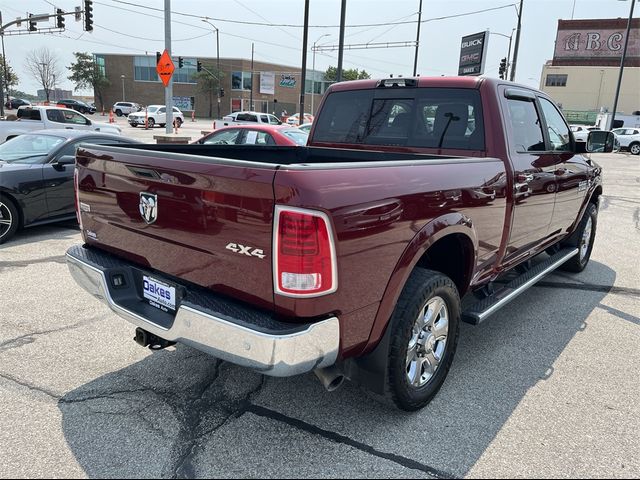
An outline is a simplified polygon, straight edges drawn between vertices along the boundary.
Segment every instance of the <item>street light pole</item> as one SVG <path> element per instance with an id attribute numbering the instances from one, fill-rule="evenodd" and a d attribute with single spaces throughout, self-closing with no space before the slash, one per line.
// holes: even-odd
<path id="1" fill-rule="evenodd" d="M 313 52 L 312 81 L 311 104 L 311 115 L 315 115 L 314 108 L 315 86 L 315 60 L 316 50 L 315 50 L 317 42 L 324 37 L 329 36 L 331 35 L 329 34 L 324 34 L 316 40 L 313 45 Z"/>
<path id="2" fill-rule="evenodd" d="M 220 64 L 219 47 L 219 29 L 209 21 L 206 19 L 202 19 L 202 21 L 208 24 L 215 29 L 216 35 L 216 66 L 218 79 L 217 98 L 217 117 L 221 119 L 221 100 L 220 96 L 221 80 Z"/>
<path id="3" fill-rule="evenodd" d="M 123 74 L 121 75 L 122 85 L 122 101 L 125 101 L 125 75 Z"/>
<path id="4" fill-rule="evenodd" d="M 637 0 L 631 0 L 631 4 L 627 26 L 624 46 L 620 65 L 620 69 L 618 79 L 614 101 L 613 105 L 612 114 L 609 121 L 607 121 L 606 130 L 610 130 L 613 128 L 619 97 L 623 75 L 624 65 L 626 58 L 631 26 L 633 17 L 634 7 Z"/>
<path id="5" fill-rule="evenodd" d="M 516 38 L 515 42 L 514 53 L 511 72 L 510 81 L 515 81 L 516 68 L 519 49 L 521 29 L 521 21 L 522 17 L 523 5 L 524 0 L 520 0 L 520 7 L 518 11 L 518 18 Z"/>

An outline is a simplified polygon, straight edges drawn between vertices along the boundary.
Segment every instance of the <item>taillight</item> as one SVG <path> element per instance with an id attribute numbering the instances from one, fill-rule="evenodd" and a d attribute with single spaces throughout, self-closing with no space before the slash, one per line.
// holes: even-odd
<path id="1" fill-rule="evenodd" d="M 80 211 L 79 194 L 79 188 L 78 171 L 77 167 L 74 171 L 74 181 L 75 203 L 75 208 L 77 220 L 79 224 L 81 232 L 82 230 L 82 224 Z"/>
<path id="2" fill-rule="evenodd" d="M 274 281 L 276 293 L 287 296 L 302 297 L 320 296 L 337 291 L 337 274 L 335 246 L 330 222 L 328 216 L 324 213 L 310 210 L 279 206 L 275 207 L 274 244 L 273 254 L 274 264 Z"/>

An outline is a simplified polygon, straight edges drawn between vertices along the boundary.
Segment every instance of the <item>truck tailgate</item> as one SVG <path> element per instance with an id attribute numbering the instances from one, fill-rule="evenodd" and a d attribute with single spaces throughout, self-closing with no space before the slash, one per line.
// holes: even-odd
<path id="1" fill-rule="evenodd" d="M 78 187 L 83 236 L 87 244 L 109 251 L 140 265 L 251 303 L 264 308 L 273 308 L 273 290 L 271 258 L 272 222 L 274 207 L 273 183 L 276 167 L 248 162 L 146 151 L 128 148 L 88 146 L 77 150 Z"/>

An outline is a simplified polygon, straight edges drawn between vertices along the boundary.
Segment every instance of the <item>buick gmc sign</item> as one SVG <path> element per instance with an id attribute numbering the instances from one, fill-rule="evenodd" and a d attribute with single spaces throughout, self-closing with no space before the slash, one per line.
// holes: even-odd
<path id="1" fill-rule="evenodd" d="M 458 75 L 483 75 L 489 31 L 479 33 L 469 35 L 462 38 L 460 56 Z"/>

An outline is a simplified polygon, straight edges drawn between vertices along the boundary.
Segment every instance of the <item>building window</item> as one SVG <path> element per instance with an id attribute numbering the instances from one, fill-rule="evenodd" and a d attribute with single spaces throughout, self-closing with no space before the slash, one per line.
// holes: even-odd
<path id="1" fill-rule="evenodd" d="M 546 86 L 558 86 L 562 87 L 566 86 L 567 82 L 567 79 L 568 75 L 566 74 L 548 74 L 546 78 Z"/>
<path id="2" fill-rule="evenodd" d="M 173 75 L 173 79 L 174 83 L 188 83 L 193 84 L 198 83 L 195 76 L 197 72 L 197 62 L 196 58 L 183 58 L 183 68 L 178 68 L 178 58 L 173 58 L 174 63 L 176 67 Z"/>
<path id="3" fill-rule="evenodd" d="M 160 81 L 157 74 L 156 67 L 156 58 L 151 56 L 134 56 L 134 81 L 147 81 L 158 82 Z"/>
<path id="4" fill-rule="evenodd" d="M 232 90 L 251 90 L 252 86 L 252 77 L 251 72 L 243 72 L 237 71 L 232 73 L 232 78 L 231 76 L 232 84 Z"/>
<path id="5" fill-rule="evenodd" d="M 105 60 L 103 55 L 94 55 L 94 61 L 99 71 L 102 76 L 106 76 L 105 64 Z"/>

